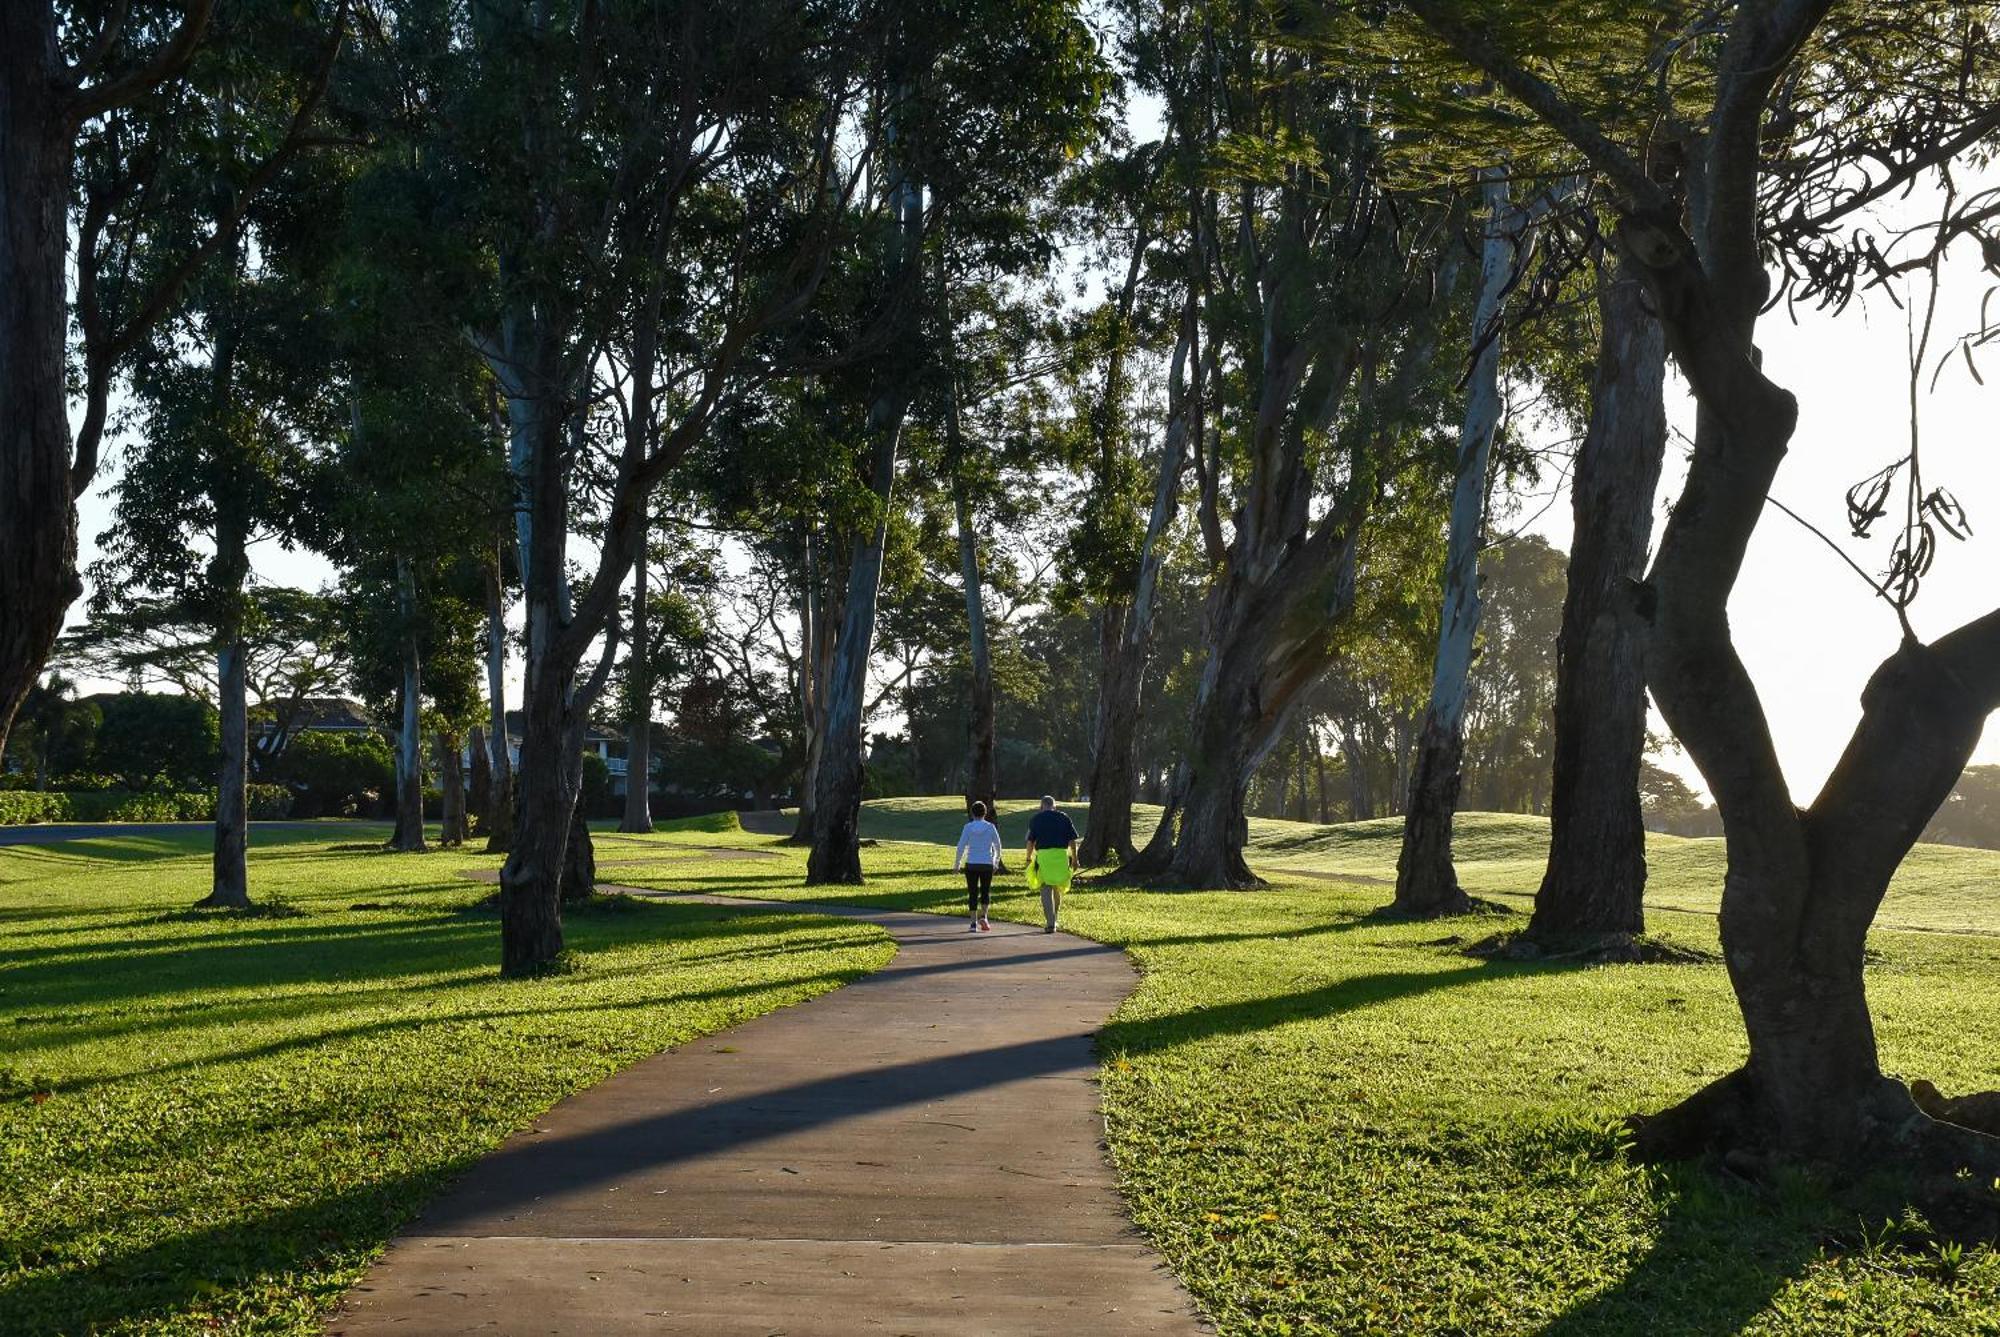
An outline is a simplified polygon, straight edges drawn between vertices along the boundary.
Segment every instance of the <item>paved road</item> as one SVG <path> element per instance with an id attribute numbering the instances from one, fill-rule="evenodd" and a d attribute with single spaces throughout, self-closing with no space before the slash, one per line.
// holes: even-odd
<path id="1" fill-rule="evenodd" d="M 1010 924 L 973 936 L 957 918 L 813 906 L 884 926 L 900 945 L 894 961 L 868 979 L 645 1061 L 557 1106 L 478 1164 L 394 1243 L 329 1323 L 330 1334 L 673 1334 L 849 1337 L 853 1334 L 1191 1334 L 1205 1331 L 1185 1293 L 1130 1224 L 1103 1153 L 1091 1036 L 1136 979 L 1121 953 L 1094 943 Z"/>
<path id="2" fill-rule="evenodd" d="M 42 845 L 76 840 L 126 836 L 164 836 L 213 831 L 213 822 L 125 822 L 121 823 L 65 823 L 18 825 L 0 825 L 0 846 L 19 845 Z M 384 827 L 383 822 L 287 821 L 254 821 L 249 824 L 253 841 L 259 831 L 295 829 L 321 830 L 336 834 L 347 827 Z"/>

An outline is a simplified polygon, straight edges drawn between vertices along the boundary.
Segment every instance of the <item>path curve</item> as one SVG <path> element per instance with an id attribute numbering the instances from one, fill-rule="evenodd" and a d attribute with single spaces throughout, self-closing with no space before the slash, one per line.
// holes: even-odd
<path id="1" fill-rule="evenodd" d="M 1130 1223 L 1104 1155 L 1092 1035 L 1135 984 L 1135 971 L 1115 948 L 1009 923 L 975 935 L 956 917 L 708 896 L 676 897 L 788 913 L 807 911 L 877 923 L 894 937 L 899 952 L 885 968 L 844 988 L 652 1057 L 564 1101 L 500 1147 L 433 1203 L 356 1286 L 327 1327 L 337 1337 L 389 1334 L 674 1334 L 841 1337 L 857 1334 L 1192 1334 L 1206 1331 L 1186 1293 Z"/>

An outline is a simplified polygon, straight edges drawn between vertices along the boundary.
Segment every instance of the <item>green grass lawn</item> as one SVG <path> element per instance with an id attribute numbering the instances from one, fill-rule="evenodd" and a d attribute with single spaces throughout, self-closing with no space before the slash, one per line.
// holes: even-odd
<path id="1" fill-rule="evenodd" d="M 1247 894 L 1078 890 L 1065 913 L 1070 928 L 1129 950 L 1144 979 L 1101 1037 L 1109 1140 L 1136 1218 L 1225 1333 L 1651 1334 L 2000 1334 L 2000 1255 L 1933 1247 L 1891 1201 L 1861 1213 L 1811 1183 L 1733 1184 L 1706 1170 L 1634 1168 L 1617 1153 L 1617 1120 L 1672 1101 L 1741 1061 L 1742 1032 L 1722 968 L 1714 965 L 1576 966 L 1474 960 L 1446 940 L 1492 932 L 1495 918 L 1403 926 L 1369 918 L 1386 889 L 1358 879 L 1390 877 L 1396 850 L 1378 823 L 1344 831 L 1261 825 L 1253 860 L 1276 884 Z M 2000 938 L 1886 929 L 1874 934 L 1870 984 L 1886 1065 L 1953 1091 L 2000 1086 Z M 840 893 L 799 888 L 801 855 L 787 867 L 707 861 L 684 834 L 623 843 L 628 862 L 604 875 L 648 886 L 954 912 L 961 903 L 946 848 L 896 839 L 955 835 L 955 800 L 896 800 L 868 806 L 863 829 L 885 843 L 863 852 L 870 885 Z M 1996 855 L 1935 849 L 1898 886 L 1892 919 L 1996 926 L 1983 910 Z M 1475 816 L 1460 842 L 1465 878 L 1483 892 L 1533 887 L 1535 822 Z M 1709 841 L 1662 842 L 1655 890 L 1668 902 L 1712 906 L 1718 855 Z M 1654 916 L 1663 938 L 1714 951 L 1714 919 L 1694 913 Z M 1036 922 L 1024 882 L 1001 878 L 999 915 Z"/>
<path id="2" fill-rule="evenodd" d="M 527 983 L 499 981 L 497 918 L 469 909 L 489 891 L 454 874 L 499 862 L 469 851 L 390 856 L 363 844 L 381 830 L 259 831 L 251 856 L 252 893 L 282 914 L 189 913 L 209 880 L 206 835 L 122 838 L 0 850 L 0 1334 L 169 1332 L 308 1333 L 398 1227 L 453 1173 L 561 1098 L 644 1056 L 848 982 L 885 962 L 894 949 L 874 927 L 818 917 L 627 901 L 571 917 L 568 941 L 585 956 L 580 972 Z"/>

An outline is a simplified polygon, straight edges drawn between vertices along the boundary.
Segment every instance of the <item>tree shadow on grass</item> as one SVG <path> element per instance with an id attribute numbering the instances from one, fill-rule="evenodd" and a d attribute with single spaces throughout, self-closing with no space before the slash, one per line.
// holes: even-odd
<path id="1" fill-rule="evenodd" d="M 1321 1019 L 1431 992 L 1509 978 L 1562 972 L 1582 968 L 1567 962 L 1504 963 L 1486 962 L 1431 971 L 1399 971 L 1347 977 L 1310 990 L 1204 1006 L 1154 1017 L 1112 1020 L 1099 1033 L 1100 1051 L 1112 1057 L 1149 1053 L 1182 1044 L 1260 1031 L 1296 1021 Z"/>
<path id="2" fill-rule="evenodd" d="M 329 1305 L 339 1284 L 358 1272 L 431 1193 L 477 1158 L 474 1150 L 452 1162 L 351 1187 L 286 1208 L 245 1214 L 200 1228 L 167 1234 L 146 1244 L 90 1257 L 88 1265 L 50 1266 L 55 1261 L 28 1251 L 10 1259 L 14 1274 L 0 1286 L 0 1333 L 90 1332 L 133 1325 L 190 1330 L 203 1326 L 196 1314 L 213 1311 L 241 1318 L 244 1309 L 255 1314 L 273 1287 L 291 1291 L 305 1275 L 317 1274 L 319 1298 Z"/>
<path id="3" fill-rule="evenodd" d="M 1821 1215 L 1762 1191 L 1721 1180 L 1705 1165 L 1677 1166 L 1666 1179 L 1670 1194 L 1655 1242 L 1616 1283 L 1558 1316 L 1542 1328 L 1537 1337 L 1731 1337 L 1756 1319 L 1787 1284 L 1801 1276 L 1825 1244 L 1827 1222 Z"/>

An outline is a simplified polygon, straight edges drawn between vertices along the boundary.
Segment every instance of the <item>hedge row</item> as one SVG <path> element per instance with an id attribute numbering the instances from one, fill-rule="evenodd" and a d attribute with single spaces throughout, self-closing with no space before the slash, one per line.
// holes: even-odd
<path id="1" fill-rule="evenodd" d="M 215 817 L 216 797 L 215 792 L 136 792 L 125 790 L 88 791 L 0 791 L 0 826 L 56 822 L 131 822 L 210 821 Z M 281 785 L 253 784 L 248 787 L 249 816 L 255 820 L 275 820 L 289 815 L 293 795 Z"/>

